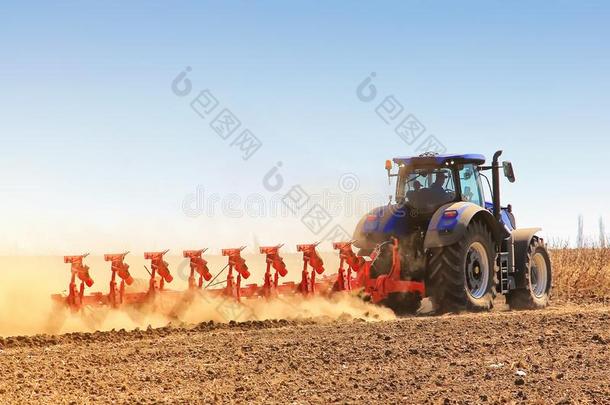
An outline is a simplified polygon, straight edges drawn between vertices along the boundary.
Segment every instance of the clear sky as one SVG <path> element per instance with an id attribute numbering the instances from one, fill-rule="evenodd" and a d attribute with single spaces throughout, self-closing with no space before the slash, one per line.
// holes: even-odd
<path id="1" fill-rule="evenodd" d="M 284 194 L 295 183 L 312 195 L 329 188 L 345 200 L 339 181 L 357 179 L 350 198 L 362 200 L 361 194 L 376 193 L 380 203 L 390 191 L 383 167 L 386 158 L 415 153 L 418 142 L 408 145 L 374 111 L 391 94 L 405 108 L 400 118 L 413 113 L 426 128 L 424 136 L 435 135 L 449 151 L 483 153 L 489 158 L 497 148 L 515 164 L 516 184 L 503 183 L 503 201 L 513 203 L 519 226 L 543 226 L 548 238 L 574 238 L 578 213 L 585 214 L 585 233 L 595 234 L 600 215 L 610 223 L 610 181 L 605 171 L 610 140 L 610 3 L 585 1 L 513 2 L 359 2 L 76 2 L 3 3 L 0 13 L 0 138 L 0 253 L 35 254 L 209 246 L 217 249 L 228 245 L 319 240 L 296 216 L 288 218 L 244 212 L 244 200 L 270 199 L 272 193 L 261 183 L 265 174 L 280 160 Z M 223 107 L 231 110 L 242 125 L 225 141 L 209 125 Z M 203 119 L 191 109 L 190 102 L 205 88 L 220 102 L 213 114 Z M 233 141 L 246 127 L 264 144 L 247 162 Z M 172 81 L 188 66 L 192 90 L 186 97 L 172 92 Z M 349 200 L 331 219 L 351 231 L 361 212 L 348 212 Z M 356 89 L 373 72 L 377 97 L 368 103 L 358 99 Z M 194 196 L 199 188 L 203 206 L 209 207 L 209 195 L 216 195 L 226 206 L 204 213 Z"/>

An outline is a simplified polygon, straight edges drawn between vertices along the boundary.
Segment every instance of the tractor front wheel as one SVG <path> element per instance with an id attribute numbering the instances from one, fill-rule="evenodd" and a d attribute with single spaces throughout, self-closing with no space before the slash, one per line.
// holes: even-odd
<path id="1" fill-rule="evenodd" d="M 525 261 L 522 265 L 522 271 L 524 271 L 525 283 L 525 288 L 518 289 L 509 291 L 506 297 L 507 303 L 511 309 L 541 309 L 548 305 L 550 294 L 552 277 L 551 264 L 548 252 L 541 240 L 535 237 L 529 245 Z"/>
<path id="2" fill-rule="evenodd" d="M 431 299 L 436 311 L 440 313 L 451 312 L 457 312 L 465 310 L 478 311 L 491 309 L 495 298 L 497 279 L 494 264 L 494 251 L 491 233 L 482 222 L 472 222 L 468 227 L 464 236 L 460 241 L 452 245 L 434 249 L 430 252 L 427 282 L 427 292 Z"/>

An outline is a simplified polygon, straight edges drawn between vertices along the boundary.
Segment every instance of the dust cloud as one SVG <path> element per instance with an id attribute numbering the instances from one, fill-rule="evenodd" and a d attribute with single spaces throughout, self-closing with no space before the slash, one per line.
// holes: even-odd
<path id="1" fill-rule="evenodd" d="M 153 302 L 136 306 L 124 306 L 119 309 L 100 307 L 86 307 L 78 312 L 73 312 L 51 299 L 51 294 L 66 293 L 69 276 L 69 266 L 58 256 L 38 257 L 0 257 L 0 274 L 4 277 L 0 286 L 0 336 L 29 335 L 44 333 L 51 334 L 100 331 L 154 327 L 161 327 L 170 324 L 193 324 L 206 321 L 220 322 L 277 319 L 318 319 L 359 318 L 369 321 L 394 319 L 393 311 L 364 302 L 357 296 L 345 293 L 323 296 L 304 297 L 299 295 L 270 298 L 243 299 L 241 303 L 215 294 L 202 291 L 188 292 L 185 278 L 184 261 L 179 257 L 168 258 L 175 279 L 170 287 L 176 290 L 160 295 Z M 98 291 L 107 292 L 110 271 L 97 269 L 109 267 L 101 258 L 91 257 L 87 262 L 91 267 L 95 285 L 86 292 Z M 263 263 L 256 263 L 250 267 L 253 273 L 250 281 L 261 284 Z M 209 262 L 219 269 L 225 258 L 211 258 Z M 147 280 L 140 277 L 135 284 L 144 289 L 147 284 Z M 142 276 L 138 266 L 132 264 L 132 274 Z M 298 263 L 296 255 L 294 259 L 287 258 L 287 264 Z M 292 282 L 299 272 L 292 270 Z"/>

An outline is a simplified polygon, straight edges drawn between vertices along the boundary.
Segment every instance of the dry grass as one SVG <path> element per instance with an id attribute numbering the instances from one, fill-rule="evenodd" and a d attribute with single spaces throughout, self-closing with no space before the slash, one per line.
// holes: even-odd
<path id="1" fill-rule="evenodd" d="M 553 298 L 564 301 L 581 300 L 610 302 L 610 248 L 591 247 L 579 248 L 569 248 L 565 246 L 550 248 L 554 276 L 553 287 Z"/>

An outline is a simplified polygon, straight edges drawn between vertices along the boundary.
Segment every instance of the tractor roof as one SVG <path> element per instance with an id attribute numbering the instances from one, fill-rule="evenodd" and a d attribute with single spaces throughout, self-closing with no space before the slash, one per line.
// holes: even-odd
<path id="1" fill-rule="evenodd" d="M 476 165 L 484 164 L 486 158 L 480 154 L 443 154 L 425 153 L 419 156 L 401 157 L 396 157 L 392 160 L 397 164 L 412 165 L 443 165 L 447 163 L 472 163 Z"/>

